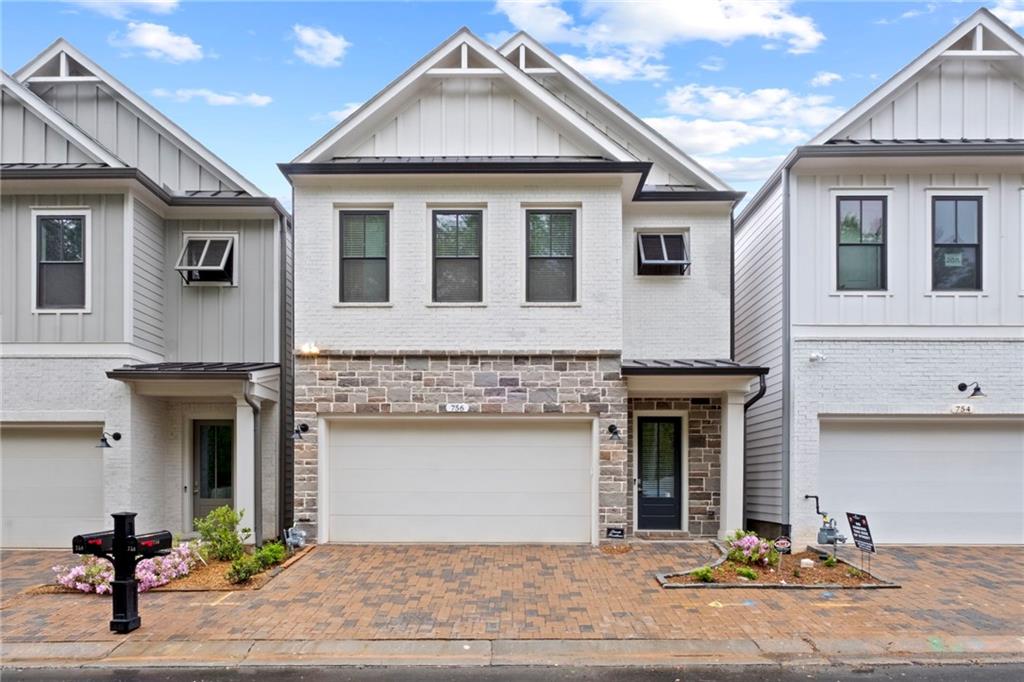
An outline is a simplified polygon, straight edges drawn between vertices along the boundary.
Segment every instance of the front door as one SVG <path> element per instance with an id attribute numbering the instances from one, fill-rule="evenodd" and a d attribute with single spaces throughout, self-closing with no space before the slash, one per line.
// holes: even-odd
<path id="1" fill-rule="evenodd" d="M 678 530 L 682 528 L 681 519 L 682 504 L 680 463 L 681 459 L 682 420 L 678 417 L 639 417 L 638 421 L 637 448 L 638 475 L 637 480 L 638 510 L 638 528 L 642 530 Z"/>
<path id="2" fill-rule="evenodd" d="M 193 421 L 193 518 L 203 517 L 215 508 L 226 505 L 233 506 L 233 464 L 234 460 L 233 443 L 234 424 L 230 421 L 198 421 Z"/>

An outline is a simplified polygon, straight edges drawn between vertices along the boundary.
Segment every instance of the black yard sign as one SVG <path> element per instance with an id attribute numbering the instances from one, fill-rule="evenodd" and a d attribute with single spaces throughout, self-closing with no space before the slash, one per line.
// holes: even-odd
<path id="1" fill-rule="evenodd" d="M 625 530 L 622 528 L 607 528 L 606 534 L 607 538 L 612 539 L 624 539 L 625 535 Z"/>
<path id="2" fill-rule="evenodd" d="M 857 548 L 863 551 L 868 552 L 875 553 L 875 548 L 866 516 L 847 512 L 848 521 L 851 531 L 852 538 Z"/>

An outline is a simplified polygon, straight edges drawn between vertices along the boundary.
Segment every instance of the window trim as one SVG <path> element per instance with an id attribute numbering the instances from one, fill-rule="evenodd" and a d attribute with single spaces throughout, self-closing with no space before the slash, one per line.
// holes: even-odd
<path id="1" fill-rule="evenodd" d="M 50 208 L 44 207 L 32 207 L 30 212 L 31 220 L 30 228 L 31 262 L 31 314 L 91 314 L 92 290 L 92 267 L 91 218 L 92 212 L 90 207 L 71 207 L 63 206 Z M 53 308 L 39 307 L 38 292 L 39 217 L 79 217 L 83 219 L 84 281 L 85 279 L 84 304 L 79 308 Z"/>
<path id="2" fill-rule="evenodd" d="M 484 278 L 484 247 L 485 217 L 483 208 L 438 207 L 430 209 L 429 214 L 430 266 L 430 285 L 431 293 L 429 305 L 437 307 L 449 306 L 464 307 L 480 306 L 484 304 L 485 291 Z M 440 301 L 437 297 L 437 263 L 438 257 L 436 251 L 436 218 L 438 214 L 478 214 L 480 219 L 479 253 L 476 257 L 478 268 L 479 295 L 476 300 L 468 301 Z M 470 257 L 442 257 L 451 260 Z"/>
<path id="3" fill-rule="evenodd" d="M 547 208 L 540 206 L 531 206 L 524 209 L 523 253 L 525 258 L 522 269 L 524 280 L 523 293 L 525 306 L 548 306 L 552 307 L 565 306 L 580 306 L 579 284 L 580 274 L 579 234 L 580 224 L 579 216 L 580 212 L 577 207 L 555 207 Z M 530 236 L 529 232 L 530 218 L 532 214 L 568 214 L 573 216 L 573 225 L 572 256 L 547 257 L 530 257 Z M 531 258 L 546 258 L 573 259 L 572 299 L 564 301 L 536 301 L 530 299 L 530 289 L 529 266 Z"/>
<path id="4" fill-rule="evenodd" d="M 334 206 L 336 221 L 335 227 L 334 258 L 336 265 L 334 269 L 334 307 L 388 307 L 392 305 L 391 297 L 392 261 L 391 238 L 391 215 L 392 211 L 390 207 L 371 207 L 363 208 L 352 206 Z M 385 299 L 381 301 L 345 301 L 342 297 L 344 260 L 369 260 L 365 257 L 347 259 L 342 255 L 343 243 L 342 231 L 344 215 L 383 215 L 385 219 L 385 254 L 383 258 L 377 257 L 369 258 L 373 260 L 385 260 Z"/>
<path id="5" fill-rule="evenodd" d="M 928 195 L 929 225 L 929 247 L 928 252 L 929 294 L 976 294 L 984 292 L 984 230 L 985 226 L 984 211 L 984 194 L 978 192 L 962 193 L 935 192 Z M 964 245 L 974 247 L 976 251 L 977 267 L 977 286 L 969 288 L 954 288 L 936 289 L 935 282 L 934 255 L 936 246 L 951 246 L 947 244 L 939 244 L 935 241 L 936 236 L 935 211 L 937 202 L 942 200 L 963 201 L 972 201 L 976 203 L 978 212 L 977 243 L 973 245 Z"/>
<path id="6" fill-rule="evenodd" d="M 645 227 L 643 228 L 634 228 L 633 263 L 634 261 L 633 276 L 643 278 L 649 277 L 660 278 L 691 278 L 692 266 L 690 235 L 690 229 L 686 227 Z M 643 273 L 639 272 L 643 264 L 643 255 L 642 236 L 656 235 L 662 237 L 662 248 L 665 249 L 664 236 L 680 236 L 683 240 L 683 247 L 686 258 L 684 261 L 649 261 L 648 265 L 678 266 L 683 270 L 679 273 L 663 274 Z M 667 249 L 663 252 L 667 255 Z"/>
<path id="7" fill-rule="evenodd" d="M 884 293 L 889 292 L 888 263 L 889 229 L 888 223 L 889 213 L 889 195 L 883 194 L 835 192 L 834 196 L 835 200 L 835 228 L 834 235 L 835 243 L 834 262 L 835 272 L 833 281 L 835 286 L 835 291 L 840 294 L 861 294 Z M 882 242 L 878 244 L 866 244 L 862 241 L 858 244 L 843 244 L 841 240 L 841 220 L 840 205 L 843 200 L 853 201 L 879 200 L 882 204 Z M 881 263 L 880 268 L 881 286 L 877 288 L 840 288 L 840 253 L 843 246 L 868 246 L 881 248 Z M 861 235 L 863 235 L 863 225 L 861 225 Z"/>
<path id="8" fill-rule="evenodd" d="M 180 274 L 189 270 L 210 271 L 224 270 L 229 254 L 233 259 L 231 281 L 201 281 L 189 282 L 182 286 L 193 287 L 203 286 L 224 287 L 235 287 L 239 286 L 240 262 L 240 255 L 239 251 L 240 243 L 239 233 L 235 232 L 200 231 L 187 231 L 181 233 L 181 249 L 175 262 L 174 271 Z M 224 239 L 228 238 L 231 242 L 230 248 L 225 254 L 220 267 L 207 266 L 187 267 L 179 267 L 190 239 L 201 240 Z"/>

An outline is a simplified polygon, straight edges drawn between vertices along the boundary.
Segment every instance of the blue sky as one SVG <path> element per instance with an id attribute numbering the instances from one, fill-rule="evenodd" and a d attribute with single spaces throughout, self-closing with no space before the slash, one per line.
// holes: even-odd
<path id="1" fill-rule="evenodd" d="M 331 128 L 349 107 L 365 101 L 463 24 L 491 42 L 524 28 L 593 79 L 601 87 L 739 189 L 754 191 L 788 150 L 812 136 L 979 7 L 969 2 L 820 2 L 683 0 L 621 3 L 498 0 L 453 2 L 200 2 L 168 0 L 108 2 L 6 2 L 2 3 L 2 67 L 11 73 L 59 36 L 65 37 L 269 193 L 287 199 L 290 190 L 274 164 L 289 160 Z M 1019 31 L 1024 25 L 1024 0 L 996 0 L 987 4 Z"/>

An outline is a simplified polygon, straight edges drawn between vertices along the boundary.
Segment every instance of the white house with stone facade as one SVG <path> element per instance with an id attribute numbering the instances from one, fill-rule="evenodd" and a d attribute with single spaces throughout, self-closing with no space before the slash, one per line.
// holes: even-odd
<path id="1" fill-rule="evenodd" d="M 1024 77 L 1024 38 L 981 8 L 804 146 L 796 148 L 738 217 L 736 229 L 736 359 L 770 367 L 767 396 L 747 413 L 746 517 L 749 526 L 766 530 L 791 530 L 796 541 L 813 540 L 819 521 L 811 494 L 846 527 L 845 512 L 865 514 L 879 543 L 1024 543 Z"/>
<path id="2" fill-rule="evenodd" d="M 296 422 L 308 430 L 296 444 L 295 515 L 322 542 L 598 542 L 617 537 L 712 537 L 743 525 L 744 413 L 767 369 L 732 361 L 732 210 L 740 196 L 529 36 L 520 32 L 497 50 L 462 28 L 282 169 L 293 185 L 296 238 Z"/>
<path id="3" fill-rule="evenodd" d="M 290 522 L 290 472 L 291 440 L 290 218 L 280 205 L 71 44 L 61 38 L 12 75 L 2 73 L 0 120 L 0 243 L 0 546 L 7 547 L 69 547 L 74 534 L 111 528 L 110 512 L 135 511 L 137 531 L 191 532 L 193 518 L 225 503 L 246 511 L 242 523 L 255 529 L 254 540 L 273 537 Z"/>

